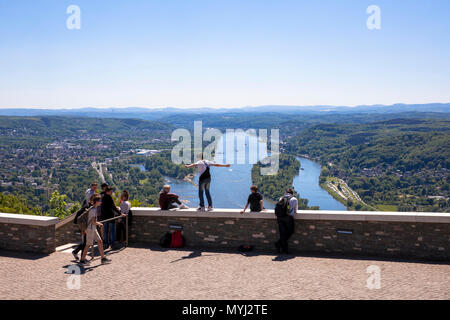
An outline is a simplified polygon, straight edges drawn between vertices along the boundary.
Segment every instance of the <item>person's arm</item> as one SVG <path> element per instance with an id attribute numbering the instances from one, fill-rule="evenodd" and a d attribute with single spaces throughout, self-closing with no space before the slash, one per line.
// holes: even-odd
<path id="1" fill-rule="evenodd" d="M 263 201 L 261 198 L 260 203 L 260 205 L 261 211 L 265 210 L 264 206 L 263 205 Z"/>
<path id="2" fill-rule="evenodd" d="M 121 213 L 117 206 L 115 204 L 113 200 L 112 207 L 113 211 L 117 214 L 115 215 L 121 215 Z"/>
<path id="3" fill-rule="evenodd" d="M 187 168 L 191 168 L 197 165 L 197 163 L 191 163 L 193 164 L 185 165 L 187 164 L 184 165 L 186 169 Z"/>
<path id="4" fill-rule="evenodd" d="M 240 213 L 243 214 L 246 210 L 248 208 L 248 204 L 250 203 L 247 202 L 244 208 Z"/>
<path id="5" fill-rule="evenodd" d="M 172 197 L 179 198 L 179 196 L 177 194 L 173 193 L 168 193 L 168 195 L 167 193 L 168 197 Z"/>
<path id="6" fill-rule="evenodd" d="M 219 164 L 211 163 L 210 166 L 219 167 L 229 167 L 232 165 L 228 164 Z"/>

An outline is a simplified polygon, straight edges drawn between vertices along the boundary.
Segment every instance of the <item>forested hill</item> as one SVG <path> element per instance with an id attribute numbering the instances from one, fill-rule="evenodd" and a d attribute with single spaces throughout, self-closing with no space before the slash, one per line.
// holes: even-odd
<path id="1" fill-rule="evenodd" d="M 270 164 L 258 162 L 253 165 L 251 173 L 252 183 L 258 186 L 260 192 L 264 197 L 276 202 L 284 194 L 285 190 L 292 187 L 294 177 L 298 174 L 301 164 L 295 157 L 290 155 L 280 154 L 279 161 L 279 167 L 275 175 L 261 175 L 261 168 L 270 166 Z M 303 210 L 309 209 L 314 210 L 319 210 L 318 206 L 308 207 L 308 199 L 301 198 L 301 196 L 297 192 L 295 195 L 298 200 L 298 209 Z"/>
<path id="2" fill-rule="evenodd" d="M 404 171 L 411 171 L 425 168 L 434 169 L 439 167 L 450 169 L 450 120 L 393 119 L 393 120 L 357 125 L 323 124 L 315 126 L 306 130 L 288 142 L 288 151 L 323 158 L 324 163 L 330 162 L 345 169 L 358 169 L 380 167 L 386 169 L 390 167 Z"/>
<path id="3" fill-rule="evenodd" d="M 140 134 L 151 131 L 152 133 L 161 132 L 172 130 L 173 126 L 166 123 L 149 121 L 137 119 L 90 118 L 84 117 L 45 116 L 35 117 L 10 117 L 0 116 L 0 135 L 7 136 L 35 136 L 60 137 L 77 136 L 87 134 L 93 135 L 98 134 L 131 135 L 136 132 Z"/>
<path id="4" fill-rule="evenodd" d="M 439 211 L 448 210 L 450 159 L 450 120 L 426 119 L 393 119 L 385 121 L 362 124 L 321 124 L 307 129 L 288 141 L 286 147 L 287 153 L 304 154 L 314 158 L 319 158 L 324 167 L 321 182 L 329 175 L 341 178 L 347 182 L 351 188 L 360 193 L 364 201 L 373 205 L 390 203 L 393 209 L 404 210 L 428 210 Z"/>

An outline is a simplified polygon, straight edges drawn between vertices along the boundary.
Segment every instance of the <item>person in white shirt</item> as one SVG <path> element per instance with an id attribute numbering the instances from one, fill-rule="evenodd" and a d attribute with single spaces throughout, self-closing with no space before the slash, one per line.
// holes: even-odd
<path id="1" fill-rule="evenodd" d="M 131 204 L 129 200 L 129 192 L 126 190 L 124 190 L 121 195 L 120 200 L 120 210 L 121 216 L 125 218 L 125 217 L 129 216 L 129 213 L 131 208 Z M 117 233 L 117 239 L 123 244 L 126 240 L 126 220 L 121 218 L 119 220 L 118 218 Z M 128 225 L 130 226 L 130 221 L 128 221 Z"/>
<path id="2" fill-rule="evenodd" d="M 203 159 L 203 153 L 198 155 L 198 161 L 195 163 L 189 165 L 185 165 L 186 168 L 190 168 L 196 166 L 197 166 L 199 175 L 200 175 L 199 180 L 199 201 L 200 199 L 199 207 L 196 209 L 199 211 L 205 211 L 203 192 L 205 191 L 208 203 L 208 211 L 211 211 L 213 208 L 212 204 L 212 200 L 209 189 L 211 181 L 210 166 L 219 167 L 230 167 L 230 164 L 217 164 L 211 161 Z"/>
<path id="3" fill-rule="evenodd" d="M 98 186 L 97 182 L 93 182 L 91 185 L 91 186 L 85 193 L 85 199 L 83 205 L 83 206 L 88 207 L 89 205 L 90 200 L 93 194 L 94 195 L 96 193 Z"/>
<path id="4" fill-rule="evenodd" d="M 291 194 L 287 193 L 290 195 L 291 195 L 289 202 L 289 213 L 292 217 L 293 216 L 297 213 L 298 207 L 298 202 L 297 198 L 293 196 L 293 193 Z M 293 192 L 292 189 L 288 189 L 291 190 Z"/>

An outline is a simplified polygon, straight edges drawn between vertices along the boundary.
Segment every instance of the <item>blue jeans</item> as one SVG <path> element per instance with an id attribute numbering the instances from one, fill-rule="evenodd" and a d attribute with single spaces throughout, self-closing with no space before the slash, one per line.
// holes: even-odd
<path id="1" fill-rule="evenodd" d="M 205 191 L 209 207 L 210 206 L 212 206 L 212 201 L 209 189 L 210 187 L 211 179 L 209 178 L 201 181 L 199 181 L 199 192 L 200 206 L 203 207 L 204 207 L 204 202 L 203 191 Z"/>
<path id="2" fill-rule="evenodd" d="M 113 222 L 108 222 L 104 224 L 104 248 L 108 247 L 109 245 L 113 246 L 115 244 L 116 236 L 116 226 L 115 221 L 111 221 Z"/>

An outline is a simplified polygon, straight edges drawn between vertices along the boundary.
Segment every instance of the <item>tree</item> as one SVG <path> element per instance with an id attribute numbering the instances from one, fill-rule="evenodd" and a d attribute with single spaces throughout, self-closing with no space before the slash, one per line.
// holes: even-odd
<path id="1" fill-rule="evenodd" d="M 57 217 L 61 219 L 62 219 L 69 215 L 71 213 L 67 210 L 66 209 L 67 205 L 66 201 L 67 197 L 66 195 L 60 195 L 59 191 L 55 190 L 52 194 L 50 200 L 50 212 L 49 210 L 50 215 Z"/>

